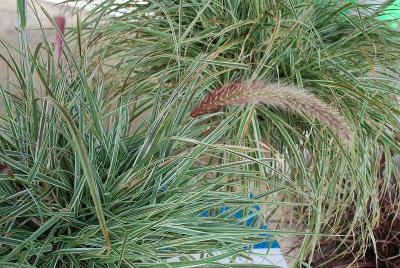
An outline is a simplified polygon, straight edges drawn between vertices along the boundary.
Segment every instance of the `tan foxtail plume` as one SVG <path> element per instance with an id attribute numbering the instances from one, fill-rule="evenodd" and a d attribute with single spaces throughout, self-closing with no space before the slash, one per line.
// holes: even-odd
<path id="1" fill-rule="evenodd" d="M 270 107 L 276 107 L 296 113 L 304 115 L 317 120 L 324 124 L 344 140 L 349 143 L 352 143 L 353 135 L 347 123 L 337 110 L 322 101 L 310 93 L 302 89 L 292 86 L 281 86 L 277 84 L 269 84 L 261 82 L 234 82 L 226 85 L 206 96 L 191 112 L 191 117 L 197 117 L 201 115 L 215 112 L 226 106 L 250 104 L 257 104 L 261 103 Z"/>

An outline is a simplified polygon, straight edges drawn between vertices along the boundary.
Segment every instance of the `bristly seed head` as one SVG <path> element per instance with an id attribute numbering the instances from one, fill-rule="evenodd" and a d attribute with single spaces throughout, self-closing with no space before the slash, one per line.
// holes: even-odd
<path id="1" fill-rule="evenodd" d="M 55 17 L 55 22 L 58 29 L 55 39 L 55 57 L 57 61 L 58 64 L 62 63 L 61 62 L 62 49 L 63 45 L 63 40 L 61 34 L 64 34 L 66 21 L 64 16 L 60 15 Z"/>
<path id="2" fill-rule="evenodd" d="M 353 135 L 347 123 L 337 110 L 331 107 L 313 95 L 300 88 L 289 86 L 282 86 L 275 84 L 268 84 L 261 82 L 233 82 L 224 86 L 207 95 L 192 111 L 190 115 L 194 118 L 206 114 L 213 113 L 227 106 L 251 104 L 263 104 L 271 107 L 275 107 L 302 114 L 319 121 L 327 126 L 347 143 L 351 144 L 353 140 Z"/>

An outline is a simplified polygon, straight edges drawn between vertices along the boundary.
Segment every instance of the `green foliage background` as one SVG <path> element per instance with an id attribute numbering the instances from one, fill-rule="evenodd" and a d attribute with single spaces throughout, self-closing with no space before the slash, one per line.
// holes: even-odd
<path id="1" fill-rule="evenodd" d="M 10 167 L 14 175 L 0 173 L 0 266 L 15 263 L 27 266 L 50 267 L 190 267 L 199 266 L 212 267 L 218 259 L 236 255 L 247 245 L 261 241 L 260 233 L 270 233 L 271 237 L 297 235 L 304 237 L 297 259 L 310 263 L 320 239 L 339 238 L 346 249 L 358 244 L 356 258 L 361 257 L 365 246 L 375 242 L 372 231 L 379 221 L 379 197 L 387 189 L 397 187 L 397 175 L 394 170 L 390 155 L 399 153 L 398 116 L 400 35 L 386 23 L 377 19 L 378 14 L 363 16 L 372 7 L 333 1 L 211 0 L 158 0 L 145 3 L 106 1 L 96 7 L 83 21 L 76 15 L 79 27 L 71 30 L 65 38 L 63 66 L 57 66 L 54 59 L 52 40 L 46 40 L 36 48 L 29 48 L 23 23 L 20 24 L 19 59 L 3 55 L 17 78 L 17 83 L 5 82 L 0 86 L 4 112 L 0 119 L 0 161 Z M 189 117 L 190 110 L 207 93 L 230 81 L 249 79 L 293 84 L 303 87 L 341 111 L 354 131 L 355 141 L 352 147 L 347 147 L 322 125 L 278 109 L 262 107 L 233 107 L 215 114 L 193 119 Z M 276 211 L 288 211 L 297 225 L 296 232 L 279 228 L 273 231 L 259 230 L 257 226 L 273 218 Z M 230 216 L 240 210 L 250 211 L 256 202 L 264 206 L 255 227 L 244 227 Z M 216 209 L 221 206 L 233 207 L 228 213 L 211 217 L 199 217 L 203 211 Z M 378 181 L 379 163 L 383 154 L 387 160 L 383 183 Z M 171 256 L 181 256 L 183 262 L 166 265 L 165 260 Z M 191 253 L 206 253 L 203 260 L 190 260 Z M 107 255 L 107 234 L 112 248 Z M 24 10 L 20 9 L 20 22 L 24 21 Z M 353 218 L 348 218 L 350 206 L 354 211 Z M 217 251 L 222 253 L 218 256 L 206 255 Z"/>

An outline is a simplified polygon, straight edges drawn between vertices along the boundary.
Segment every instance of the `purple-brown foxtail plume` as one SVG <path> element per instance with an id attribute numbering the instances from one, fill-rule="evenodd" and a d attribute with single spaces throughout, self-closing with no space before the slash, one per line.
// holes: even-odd
<path id="1" fill-rule="evenodd" d="M 276 84 L 269 84 L 257 81 L 255 82 L 236 82 L 227 84 L 206 96 L 191 112 L 191 117 L 197 117 L 201 115 L 215 112 L 227 106 L 251 104 L 263 104 L 272 107 L 280 108 L 291 112 L 300 114 L 319 121 L 328 127 L 342 139 L 347 143 L 351 144 L 353 140 L 353 134 L 348 124 L 336 109 L 328 105 L 315 96 L 302 89 L 292 86 L 283 86 Z"/>

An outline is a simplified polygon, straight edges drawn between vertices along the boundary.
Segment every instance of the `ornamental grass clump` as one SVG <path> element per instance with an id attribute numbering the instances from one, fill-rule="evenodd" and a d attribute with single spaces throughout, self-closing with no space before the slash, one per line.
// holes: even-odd
<path id="1" fill-rule="evenodd" d="M 272 171 L 261 164 L 245 167 L 248 172 L 266 179 L 263 183 L 247 181 L 243 183 L 245 189 L 251 188 L 258 192 L 284 186 L 279 195 L 266 196 L 263 201 L 268 203 L 265 214 L 276 220 L 275 209 L 289 216 L 277 220 L 281 225 L 289 221 L 298 235 L 303 237 L 298 254 L 291 256 L 311 263 L 322 237 L 332 235 L 345 243 L 347 249 L 360 244 L 352 255 L 355 260 L 364 257 L 367 248 L 376 241 L 373 231 L 379 221 L 381 188 L 376 176 L 381 155 L 392 150 L 398 155 L 400 147 L 395 138 L 399 131 L 399 87 L 400 33 L 391 27 L 392 22 L 386 22 L 379 19 L 384 6 L 380 4 L 365 4 L 354 1 L 323 1 L 301 0 L 283 1 L 261 0 L 198 0 L 178 1 L 162 0 L 136 3 L 112 3 L 96 6 L 87 25 L 101 17 L 105 19 L 92 35 L 98 46 L 95 50 L 113 64 L 105 73 L 110 77 L 120 77 L 123 85 L 116 95 L 126 92 L 139 95 L 153 92 L 154 85 L 161 85 L 155 98 L 136 112 L 145 113 L 153 101 L 166 100 L 171 96 L 177 97 L 188 110 L 184 117 L 192 121 L 193 127 L 208 126 L 203 135 L 217 128 L 220 121 L 235 115 L 237 120 L 218 142 L 236 148 L 249 147 L 255 150 L 249 154 L 256 159 L 276 159 L 271 165 Z M 211 105 L 197 106 L 205 96 L 216 96 L 220 89 L 228 90 L 233 83 L 245 83 L 250 81 L 268 85 L 271 81 L 305 91 L 325 105 L 332 113 L 319 113 L 307 106 L 300 107 L 290 101 L 286 106 L 268 105 L 268 100 L 237 97 L 238 102 L 249 104 L 232 107 L 233 99 Z M 220 162 L 240 160 L 242 156 L 221 154 Z M 199 106 L 208 113 L 191 119 L 189 114 L 200 115 Z M 348 207 L 355 210 L 352 219 L 348 219 Z M 388 188 L 390 177 L 385 177 L 383 185 Z M 233 176 L 230 181 L 240 181 L 240 176 Z M 352 146 L 347 146 L 346 140 L 352 140 Z M 355 235 L 354 228 L 361 230 Z M 394 184 L 395 192 L 400 189 Z"/>
<path id="2" fill-rule="evenodd" d="M 399 131 L 399 85 L 400 35 L 388 23 L 380 20 L 371 5 L 333 1 L 212 0 L 106 1 L 96 5 L 95 1 L 86 1 L 92 8 L 86 16 L 74 15 L 78 24 L 63 35 L 59 26 L 63 54 L 58 54 L 53 40 L 45 40 L 36 47 L 29 47 L 26 32 L 26 1 L 20 0 L 19 23 L 20 47 L 11 50 L 18 56 L 0 55 L 10 69 L 10 80 L 0 83 L 0 96 L 4 108 L 0 118 L 0 266 L 20 265 L 39 267 L 215 267 L 220 259 L 248 253 L 249 246 L 268 238 L 299 236 L 302 242 L 295 255 L 288 256 L 306 266 L 312 263 L 325 237 L 333 237 L 340 241 L 334 252 L 343 257 L 352 249 L 353 262 L 365 257 L 366 249 L 378 249 L 376 229 L 381 217 L 382 192 L 390 188 L 397 193 L 400 187 L 386 174 L 380 181 L 376 177 L 382 154 L 400 154 L 400 147 L 395 138 Z M 239 220 L 232 217 L 239 210 L 258 217 L 253 227 L 244 226 L 245 219 Z M 237 92 L 246 93 L 226 100 L 223 92 Z M 180 263 L 166 264 L 170 257 L 179 257 Z M 259 230 L 259 225 L 268 225 L 274 230 Z M 252 211 L 255 204 L 262 206 L 260 213 Z M 393 203 L 399 203 L 399 194 L 393 194 Z M 393 160 L 387 156 L 387 167 L 393 166 Z M 202 256 L 202 260 L 194 260 L 193 253 Z M 211 211 L 211 217 L 202 217 L 205 211 Z M 231 207 L 219 215 L 220 207 Z M 48 16 L 56 30 L 58 23 Z M 400 209 L 393 206 L 392 216 Z M 286 94 L 278 96 L 278 88 Z"/>
<path id="3" fill-rule="evenodd" d="M 19 48 L 6 47 L 10 51 L 15 51 L 16 55 L 1 54 L 1 59 L 7 63 L 11 78 L 0 83 L 0 102 L 3 106 L 0 115 L 0 267 L 185 267 L 217 265 L 219 260 L 248 254 L 250 248 L 257 242 L 273 240 L 280 231 L 261 230 L 263 214 L 253 209 L 261 196 L 223 191 L 228 187 L 242 187 L 231 177 L 240 177 L 242 181 L 257 179 L 261 181 L 266 179 L 245 170 L 248 166 L 261 164 L 268 168 L 272 159 L 256 160 L 249 154 L 253 149 L 243 146 L 236 161 L 220 160 L 222 154 L 233 155 L 239 154 L 219 141 L 229 142 L 225 135 L 239 120 L 233 115 L 221 120 L 215 129 L 215 123 L 195 124 L 188 116 L 190 108 L 181 96 L 191 91 L 193 84 L 188 80 L 175 90 L 175 94 L 164 95 L 162 81 L 156 86 L 151 76 L 141 92 L 123 90 L 125 78 L 120 76 L 109 76 L 107 72 L 113 69 L 108 60 L 99 55 L 79 27 L 63 36 L 64 19 L 59 17 L 54 20 L 40 6 L 32 5 L 33 14 L 44 13 L 54 26 L 55 40 L 47 40 L 45 34 L 42 42 L 35 47 L 30 46 L 26 27 L 27 23 L 26 2 L 19 0 L 19 33 L 21 42 Z M 253 226 L 245 226 L 246 219 L 237 219 L 232 215 L 252 213 Z M 151 111 L 140 123 L 139 117 L 144 109 Z M 266 194 L 275 194 L 283 188 L 268 190 Z M 203 259 L 197 260 L 192 256 L 200 253 Z M 205 138 L 201 133 L 212 129 Z M 218 213 L 221 208 L 227 208 L 224 213 Z"/>

